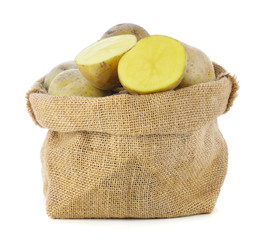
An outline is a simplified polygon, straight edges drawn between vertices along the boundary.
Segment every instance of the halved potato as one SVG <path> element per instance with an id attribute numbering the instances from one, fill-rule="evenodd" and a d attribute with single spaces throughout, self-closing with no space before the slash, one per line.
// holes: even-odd
<path id="1" fill-rule="evenodd" d="M 86 48 L 82 51 L 76 56 L 75 61 L 80 71 L 83 75 L 91 84 L 97 88 L 104 90 L 109 90 L 121 85 L 118 78 L 117 69 L 118 63 L 123 54 L 129 50 L 136 44 L 137 40 L 135 36 L 130 34 L 126 35 L 122 35 L 116 36 L 100 40 Z"/>
<path id="2" fill-rule="evenodd" d="M 178 41 L 170 37 L 159 35 L 152 35 L 142 39 L 128 52 L 120 60 L 118 67 L 118 73 L 120 81 L 124 88 L 129 92 L 133 94 L 144 94 L 158 92 L 176 88 L 181 81 L 185 71 L 186 65 L 186 54 L 183 45 Z"/>

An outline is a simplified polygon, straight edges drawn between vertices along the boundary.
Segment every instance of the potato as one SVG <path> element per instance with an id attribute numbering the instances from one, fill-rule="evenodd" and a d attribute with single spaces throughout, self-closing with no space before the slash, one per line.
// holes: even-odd
<path id="1" fill-rule="evenodd" d="M 78 69 L 71 69 L 62 72 L 56 76 L 50 85 L 48 92 L 48 94 L 53 95 L 75 96 L 94 97 L 101 97 L 106 96 L 112 94 L 108 91 L 106 91 L 100 90 L 96 88 L 87 81 L 83 76 Z"/>
<path id="2" fill-rule="evenodd" d="M 118 78 L 117 69 L 118 63 L 123 54 L 129 50 L 136 44 L 137 40 L 135 36 L 127 34 L 128 35 L 123 35 L 115 36 L 100 40 L 86 48 L 82 51 L 76 56 L 75 61 L 80 71 L 83 75 L 91 84 L 97 88 L 104 90 L 110 90 L 117 87 L 121 85 Z"/>
<path id="3" fill-rule="evenodd" d="M 149 33 L 143 28 L 135 24 L 127 23 L 122 23 L 124 24 L 119 24 L 112 27 L 107 31 L 105 32 L 101 38 L 102 39 L 110 37 L 124 34 L 132 34 L 136 36 L 138 41 L 143 38 L 149 36 Z"/>
<path id="4" fill-rule="evenodd" d="M 185 71 L 186 63 L 186 54 L 183 45 L 175 39 L 166 36 L 158 35 L 153 35 L 142 39 L 129 51 L 122 57 L 118 65 L 118 73 L 121 84 L 127 91 L 133 94 L 143 94 L 159 92 L 176 88 L 181 81 Z"/>
<path id="5" fill-rule="evenodd" d="M 44 81 L 44 85 L 47 90 L 48 90 L 51 83 L 54 78 L 60 73 L 66 70 L 73 69 L 77 69 L 77 66 L 74 61 L 69 61 L 60 64 L 53 68 L 46 76 Z"/>
<path id="6" fill-rule="evenodd" d="M 214 81 L 216 78 L 212 62 L 210 60 L 207 55 L 200 50 L 194 47 L 188 45 L 184 43 L 182 43 L 186 51 L 187 58 L 187 62 L 186 71 L 183 79 L 179 85 L 178 84 L 178 88 L 181 88 L 190 86 L 195 84 L 207 82 L 212 81 Z"/>

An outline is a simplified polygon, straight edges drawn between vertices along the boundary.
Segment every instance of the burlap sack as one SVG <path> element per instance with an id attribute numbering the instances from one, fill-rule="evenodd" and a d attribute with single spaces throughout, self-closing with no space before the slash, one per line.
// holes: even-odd
<path id="1" fill-rule="evenodd" d="M 234 78 L 227 73 L 219 66 L 214 64 L 218 81 L 195 85 L 191 87 L 159 93 L 138 96 L 124 94 L 98 98 L 55 96 L 49 96 L 43 86 L 43 78 L 35 83 L 31 90 L 27 94 L 27 104 L 29 112 L 35 123 L 42 127 L 49 129 L 41 151 L 42 170 L 47 213 L 52 218 L 165 218 L 183 216 L 204 213 L 209 213 L 213 210 L 227 171 L 228 152 L 226 143 L 217 125 L 217 117 L 228 111 L 235 97 L 238 86 Z"/>

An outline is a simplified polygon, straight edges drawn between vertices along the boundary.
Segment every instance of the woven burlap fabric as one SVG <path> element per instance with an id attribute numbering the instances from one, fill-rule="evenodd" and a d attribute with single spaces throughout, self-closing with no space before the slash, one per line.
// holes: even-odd
<path id="1" fill-rule="evenodd" d="M 52 218 L 163 218 L 183 216 L 204 213 L 210 213 L 214 207 L 227 172 L 228 151 L 226 143 L 217 126 L 217 117 L 229 110 L 235 97 L 238 86 L 234 78 L 218 65 L 214 64 L 217 78 L 215 82 L 204 83 L 177 90 L 145 95 L 130 95 L 126 94 L 95 98 L 60 96 L 49 96 L 43 86 L 43 78 L 35 83 L 27 95 L 27 104 L 29 112 L 35 123 L 42 127 L 49 129 L 41 151 L 42 170 L 47 214 Z"/>

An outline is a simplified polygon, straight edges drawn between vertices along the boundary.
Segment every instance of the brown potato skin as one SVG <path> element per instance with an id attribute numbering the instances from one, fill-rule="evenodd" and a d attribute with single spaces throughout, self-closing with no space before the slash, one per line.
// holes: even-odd
<path id="1" fill-rule="evenodd" d="M 73 96 L 94 97 L 102 97 L 110 95 L 112 93 L 109 91 L 104 91 L 96 88 L 82 75 L 78 69 L 70 69 L 60 73 L 55 77 L 50 86 L 48 92 L 49 95 L 56 95 Z"/>
<path id="2" fill-rule="evenodd" d="M 71 69 L 76 69 L 78 68 L 75 62 L 72 60 L 73 61 L 68 61 L 60 64 L 54 67 L 46 76 L 44 81 L 44 85 L 47 90 L 48 90 L 51 83 L 56 76 L 62 72 Z"/>
<path id="3" fill-rule="evenodd" d="M 186 70 L 183 78 L 180 84 L 179 84 L 177 88 L 179 88 L 188 87 L 196 84 L 201 83 L 212 81 L 214 81 L 216 78 L 213 65 L 211 61 L 206 54 L 199 49 L 196 48 L 188 45 L 182 42 L 182 44 L 184 47 L 186 52 L 187 58 Z"/>
<path id="4" fill-rule="evenodd" d="M 123 23 L 121 24 L 115 25 L 105 32 L 101 38 L 102 39 L 107 38 L 113 36 L 121 35 L 126 34 L 132 34 L 136 36 L 138 42 L 141 39 L 150 35 L 144 28 L 135 24 L 129 23 Z"/>

